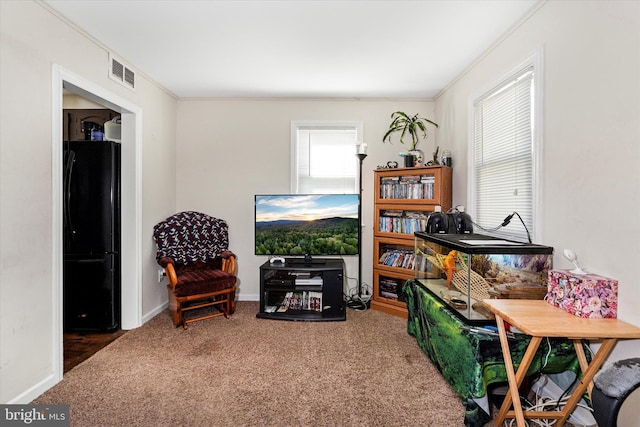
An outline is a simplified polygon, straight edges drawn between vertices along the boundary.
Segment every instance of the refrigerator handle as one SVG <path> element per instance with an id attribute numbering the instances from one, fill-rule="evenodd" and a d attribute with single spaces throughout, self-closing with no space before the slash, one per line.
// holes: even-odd
<path id="1" fill-rule="evenodd" d="M 73 228 L 73 224 L 70 211 L 71 191 L 71 181 L 73 170 L 73 166 L 75 159 L 75 152 L 71 149 L 67 157 L 67 161 L 65 165 L 64 188 L 65 199 L 64 202 L 64 220 L 69 234 L 69 238 L 73 238 L 75 231 Z"/>

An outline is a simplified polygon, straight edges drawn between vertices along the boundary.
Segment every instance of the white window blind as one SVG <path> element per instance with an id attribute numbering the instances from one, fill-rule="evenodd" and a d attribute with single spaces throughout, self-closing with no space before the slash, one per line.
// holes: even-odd
<path id="1" fill-rule="evenodd" d="M 534 221 L 534 137 L 534 66 L 529 65 L 474 102 L 474 210 L 476 223 L 486 229 L 495 229 L 509 215 L 516 211 L 528 229 L 514 216 L 509 225 L 498 230 L 496 234 L 525 241 L 529 238 L 527 232 L 533 233 Z"/>
<path id="2" fill-rule="evenodd" d="M 361 140 L 362 126 L 357 124 L 350 125 L 325 123 L 309 124 L 292 123 L 292 146 L 293 152 L 292 161 L 292 191 L 301 194 L 341 194 L 356 193 L 358 186 L 356 149 Z"/>

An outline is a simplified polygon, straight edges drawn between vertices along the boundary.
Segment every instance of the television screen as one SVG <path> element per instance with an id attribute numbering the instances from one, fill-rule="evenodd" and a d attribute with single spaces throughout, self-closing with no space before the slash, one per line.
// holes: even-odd
<path id="1" fill-rule="evenodd" d="M 357 255 L 359 251 L 359 194 L 292 194 L 290 195 L 255 195 L 255 255 L 292 256 L 323 255 Z"/>

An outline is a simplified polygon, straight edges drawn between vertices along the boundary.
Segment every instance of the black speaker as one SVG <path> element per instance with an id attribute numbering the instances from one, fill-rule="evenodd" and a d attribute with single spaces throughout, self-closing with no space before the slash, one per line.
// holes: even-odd
<path id="1" fill-rule="evenodd" d="M 447 214 L 449 217 L 449 223 L 450 233 L 465 234 L 469 234 L 473 233 L 473 226 L 472 221 L 470 217 L 467 213 L 463 212 L 455 212 Z"/>
<path id="2" fill-rule="evenodd" d="M 432 234 L 445 234 L 449 233 L 449 221 L 447 215 L 441 212 L 432 212 L 427 219 L 426 232 Z"/>
<path id="3" fill-rule="evenodd" d="M 434 212 L 429 215 L 425 232 L 432 234 L 473 234 L 473 224 L 470 216 L 464 212 L 452 212 L 450 213 Z"/>

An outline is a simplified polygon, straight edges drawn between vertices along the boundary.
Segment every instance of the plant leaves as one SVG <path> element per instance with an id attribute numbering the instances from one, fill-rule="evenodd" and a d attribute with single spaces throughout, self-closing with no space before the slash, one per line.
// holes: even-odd
<path id="1" fill-rule="evenodd" d="M 391 135 L 397 132 L 401 132 L 400 137 L 400 143 L 405 143 L 404 139 L 407 135 L 407 132 L 411 137 L 411 149 L 415 149 L 420 140 L 419 132 L 422 131 L 422 139 L 427 139 L 428 135 L 427 123 L 431 124 L 438 128 L 438 124 L 424 117 L 419 117 L 419 112 L 412 117 L 401 111 L 397 111 L 391 114 L 392 121 L 387 131 L 383 137 L 383 142 L 389 141 L 391 144 Z"/>

